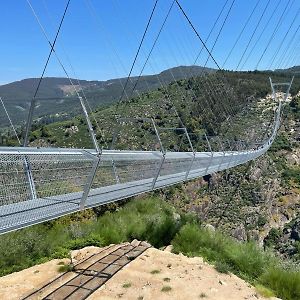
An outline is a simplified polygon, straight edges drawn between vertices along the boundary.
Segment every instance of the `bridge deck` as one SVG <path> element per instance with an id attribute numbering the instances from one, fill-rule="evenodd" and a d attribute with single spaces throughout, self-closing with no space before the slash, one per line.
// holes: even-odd
<path id="1" fill-rule="evenodd" d="M 201 152 L 194 153 L 186 152 L 167 152 L 164 157 L 161 152 L 127 151 L 103 151 L 93 179 L 93 184 L 84 203 L 82 202 L 85 188 L 89 181 L 89 177 L 95 163 L 96 153 L 92 150 L 87 151 L 72 149 L 35 149 L 31 148 L 3 149 L 1 154 L 6 156 L 1 162 L 0 169 L 0 178 L 5 188 L 0 195 L 0 234 L 56 218 L 85 208 L 89 208 L 112 202 L 146 192 L 233 167 L 258 157 L 268 149 L 269 143 L 257 150 L 234 152 L 215 152 L 211 153 Z M 32 199 L 30 193 L 30 187 L 24 166 L 24 160 L 30 163 L 32 176 L 34 180 L 37 198 Z M 11 183 L 12 188 L 8 188 Z"/>

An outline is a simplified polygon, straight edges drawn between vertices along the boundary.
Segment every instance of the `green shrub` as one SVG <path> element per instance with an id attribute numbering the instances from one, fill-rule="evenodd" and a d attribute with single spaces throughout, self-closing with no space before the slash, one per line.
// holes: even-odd
<path id="1" fill-rule="evenodd" d="M 90 234 L 90 235 L 84 238 L 78 238 L 67 243 L 66 243 L 65 247 L 71 250 L 74 250 L 83 248 L 89 246 L 95 246 L 100 247 L 104 245 L 104 239 L 100 236 L 96 234 Z"/>
<path id="2" fill-rule="evenodd" d="M 58 271 L 62 273 L 66 272 L 70 272 L 74 270 L 74 265 L 72 264 L 64 264 L 66 265 L 61 265 L 58 269 Z"/>
<path id="3" fill-rule="evenodd" d="M 89 211 L 82 214 L 74 214 L 57 220 L 34 226 L 0 236 L 0 276 L 27 268 L 40 262 L 44 262 L 50 259 L 69 257 L 70 250 L 79 249 L 91 245 L 100 247 L 114 243 L 120 243 L 126 241 L 130 241 L 134 239 L 147 240 L 153 245 L 158 247 L 169 244 L 180 227 L 180 222 L 175 221 L 173 217 L 173 210 L 168 204 L 161 200 L 155 197 L 146 199 L 145 198 L 133 200 L 129 202 L 117 211 L 104 213 L 96 220 L 91 218 Z M 80 217 L 83 215 L 88 215 L 87 221 Z"/>
<path id="4" fill-rule="evenodd" d="M 266 271 L 259 279 L 260 282 L 274 291 L 275 291 L 277 296 L 285 300 L 295 300 L 300 299 L 300 271 L 292 270 L 285 270 L 279 267 L 275 268 L 271 268 Z"/>
<path id="5" fill-rule="evenodd" d="M 163 292 L 168 292 L 172 290 L 173 289 L 169 286 L 163 286 L 161 290 Z"/>
<path id="6" fill-rule="evenodd" d="M 257 284 L 255 287 L 258 293 L 264 297 L 267 298 L 274 297 L 275 295 L 273 291 L 267 288 L 260 284 Z"/>
<path id="7" fill-rule="evenodd" d="M 292 267 L 287 270 L 279 259 L 274 257 L 270 252 L 264 251 L 257 246 L 254 242 L 241 243 L 223 235 L 219 232 L 211 233 L 195 224 L 187 224 L 180 229 L 172 242 L 174 252 L 181 252 L 186 255 L 193 256 L 201 255 L 208 260 L 215 263 L 216 268 L 220 271 L 230 271 L 253 283 L 264 285 L 268 289 L 272 290 L 278 296 L 287 300 L 293 300 L 300 299 L 300 270 Z"/>
<path id="8" fill-rule="evenodd" d="M 220 273 L 228 274 L 230 271 L 230 266 L 228 264 L 221 261 L 217 261 L 214 266 L 216 270 Z"/>

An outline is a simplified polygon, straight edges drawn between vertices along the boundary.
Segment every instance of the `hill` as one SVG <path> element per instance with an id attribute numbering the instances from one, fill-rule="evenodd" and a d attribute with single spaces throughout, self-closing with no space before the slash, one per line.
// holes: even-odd
<path id="1" fill-rule="evenodd" d="M 45 122 L 64 119 L 82 112 L 77 98 L 73 99 L 76 93 L 68 78 L 48 78 L 43 79 L 36 98 L 55 98 L 38 101 L 35 112 L 35 119 L 46 115 Z M 38 78 L 30 78 L 0 86 L 0 96 L 3 100 L 12 119 L 15 124 L 19 124 L 25 122 L 28 112 L 30 101 L 33 96 L 39 80 Z M 85 80 L 71 79 L 77 90 L 80 90 L 81 86 L 92 108 L 109 105 L 116 102 L 120 97 L 127 78 L 118 78 L 105 81 L 89 81 Z M 141 76 L 137 85 L 136 90 L 133 96 L 140 92 L 149 91 L 156 89 L 160 86 L 160 82 L 165 85 L 175 80 L 201 75 L 204 72 L 213 72 L 213 69 L 205 68 L 198 66 L 181 66 L 166 70 L 158 74 L 152 75 Z M 3 108 L 0 108 L 0 121 L 1 127 L 9 124 Z M 137 80 L 137 77 L 132 77 L 126 89 L 126 93 L 131 94 L 131 91 Z"/>

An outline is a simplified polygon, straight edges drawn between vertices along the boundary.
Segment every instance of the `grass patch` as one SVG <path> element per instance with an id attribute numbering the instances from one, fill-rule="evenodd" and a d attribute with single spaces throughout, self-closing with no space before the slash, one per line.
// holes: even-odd
<path id="1" fill-rule="evenodd" d="M 161 290 L 163 292 L 170 292 L 172 289 L 172 287 L 168 286 L 163 286 Z"/>
<path id="2" fill-rule="evenodd" d="M 173 215 L 175 210 L 164 201 L 156 197 L 149 197 L 132 200 L 113 212 L 108 211 L 98 217 L 91 211 L 86 211 L 81 213 L 85 215 L 88 214 L 88 218 L 84 218 L 79 214 L 74 214 L 52 221 L 37 225 L 0 236 L 0 276 L 15 272 L 55 258 L 59 259 L 69 257 L 70 250 L 79 249 L 90 245 L 102 247 L 114 243 L 119 243 L 135 239 L 142 240 L 146 240 L 156 247 L 170 244 L 175 235 L 181 227 L 181 223 L 176 220 Z"/>
<path id="3" fill-rule="evenodd" d="M 63 265 L 60 265 L 58 269 L 58 271 L 62 273 L 66 272 L 70 272 L 74 270 L 74 265 L 72 264 L 67 264 Z"/>
<path id="4" fill-rule="evenodd" d="M 258 293 L 262 296 L 266 298 L 274 297 L 275 295 L 273 291 L 260 284 L 257 284 L 255 287 Z"/>
<path id="5" fill-rule="evenodd" d="M 170 282 L 171 279 L 167 277 L 162 279 L 164 280 L 162 281 L 169 282 Z"/>
<path id="6" fill-rule="evenodd" d="M 150 273 L 153 274 L 159 274 L 161 271 L 157 269 L 152 270 Z"/>
<path id="7" fill-rule="evenodd" d="M 186 224 L 181 229 L 172 242 L 174 253 L 180 253 L 190 256 L 201 256 L 215 264 L 215 268 L 219 271 L 224 272 L 231 272 L 253 284 L 258 284 L 262 285 L 269 290 L 272 290 L 276 296 L 288 300 L 293 300 L 300 299 L 300 270 L 293 266 L 287 263 L 283 263 L 280 259 L 275 257 L 272 253 L 261 249 L 253 242 L 241 243 L 218 232 L 211 233 L 195 224 Z"/>
<path id="8" fill-rule="evenodd" d="M 121 286 L 124 288 L 129 288 L 133 285 L 130 283 L 125 283 Z"/>
<path id="9" fill-rule="evenodd" d="M 230 266 L 227 266 L 229 265 L 221 261 L 217 261 L 214 266 L 215 269 L 220 273 L 228 274 L 230 269 Z"/>
<path id="10" fill-rule="evenodd" d="M 199 298 L 206 298 L 208 296 L 206 294 L 202 292 L 199 296 Z"/>

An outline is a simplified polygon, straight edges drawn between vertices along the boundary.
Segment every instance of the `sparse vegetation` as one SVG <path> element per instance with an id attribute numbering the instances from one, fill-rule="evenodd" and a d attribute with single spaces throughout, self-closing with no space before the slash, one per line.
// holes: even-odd
<path id="1" fill-rule="evenodd" d="M 216 270 L 220 273 L 228 274 L 230 269 L 230 266 L 224 262 L 220 261 L 218 261 L 214 264 L 216 265 L 214 266 Z"/>
<path id="2" fill-rule="evenodd" d="M 154 274 L 159 274 L 160 272 L 161 271 L 156 269 L 154 270 L 153 270 L 149 273 Z"/>
<path id="3" fill-rule="evenodd" d="M 264 297 L 268 298 L 273 297 L 275 296 L 274 292 L 271 290 L 267 288 L 260 284 L 257 284 L 255 287 L 258 293 Z"/>
<path id="4" fill-rule="evenodd" d="M 125 283 L 121 286 L 124 288 L 129 288 L 133 285 L 129 282 L 127 283 Z"/>
<path id="5" fill-rule="evenodd" d="M 95 214 L 91 211 L 86 213 L 86 217 L 90 216 L 83 221 L 80 214 L 76 215 L 67 216 L 56 221 L 47 222 L 43 224 L 37 225 L 0 236 L 0 275 L 2 276 L 54 258 L 59 258 L 68 257 L 70 251 L 92 245 L 99 246 L 104 246 L 113 243 L 119 243 L 136 239 L 149 241 L 153 245 L 157 247 L 170 244 L 171 241 L 180 228 L 181 222 L 176 221 L 173 216 L 174 210 L 172 207 L 157 197 L 152 197 L 134 200 L 119 208 L 117 212 L 107 212 L 97 218 Z"/>
<path id="6" fill-rule="evenodd" d="M 163 292 L 170 292 L 172 289 L 172 287 L 168 286 L 163 286 L 161 290 Z"/>
<path id="7" fill-rule="evenodd" d="M 60 265 L 60 268 L 59 266 L 58 271 L 62 273 L 66 272 L 70 272 L 74 270 L 74 265 L 70 263 L 71 264 L 66 264 Z"/>
<path id="8" fill-rule="evenodd" d="M 300 270 L 292 264 L 285 263 L 268 251 L 264 251 L 252 242 L 240 243 L 229 237 L 227 237 L 219 232 L 211 233 L 195 224 L 186 224 L 181 229 L 174 239 L 172 244 L 176 253 L 180 252 L 190 256 L 202 256 L 209 261 L 221 266 L 221 270 L 224 270 L 224 264 L 227 265 L 225 269 L 252 283 L 260 284 L 273 291 L 278 296 L 287 300 L 292 300 L 300 299 Z"/>

